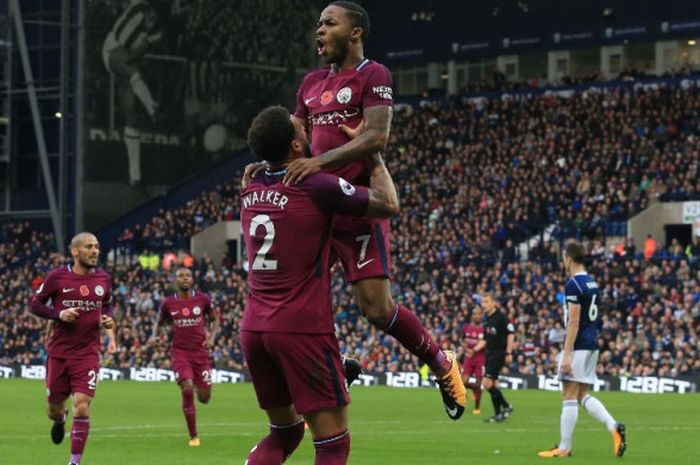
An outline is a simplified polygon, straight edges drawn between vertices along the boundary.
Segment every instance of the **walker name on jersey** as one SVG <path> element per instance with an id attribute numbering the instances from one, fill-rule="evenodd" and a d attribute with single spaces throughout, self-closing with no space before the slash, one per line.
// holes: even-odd
<path id="1" fill-rule="evenodd" d="M 174 324 L 178 327 L 192 327 L 200 325 L 202 322 L 202 317 L 200 316 L 201 317 L 191 318 L 186 318 L 174 319 Z"/>
<path id="2" fill-rule="evenodd" d="M 282 210 L 289 201 L 288 197 L 276 191 L 267 190 L 267 191 L 253 192 L 245 196 L 243 200 L 243 207 L 248 208 L 253 205 L 260 203 L 266 203 L 278 207 Z"/>
<path id="3" fill-rule="evenodd" d="M 360 108 L 353 107 L 340 111 L 333 111 L 317 114 L 311 116 L 311 121 L 314 126 L 339 125 L 346 122 L 350 119 L 360 115 Z"/>
<path id="4" fill-rule="evenodd" d="M 79 299 L 80 300 L 63 300 L 62 305 L 66 308 L 76 308 L 84 312 L 91 312 L 102 308 L 102 301 L 83 300 Z"/>

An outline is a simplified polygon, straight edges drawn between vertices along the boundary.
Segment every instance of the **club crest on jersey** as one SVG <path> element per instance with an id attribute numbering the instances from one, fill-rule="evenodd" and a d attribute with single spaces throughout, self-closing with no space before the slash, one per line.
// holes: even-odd
<path id="1" fill-rule="evenodd" d="M 354 195 L 356 191 L 355 187 L 344 179 L 339 177 L 338 180 L 339 185 L 342 191 L 346 196 L 350 196 Z"/>
<path id="2" fill-rule="evenodd" d="M 79 289 L 81 296 L 85 297 L 89 295 L 90 293 L 89 288 L 85 285 L 81 285 Z"/>
<path id="3" fill-rule="evenodd" d="M 349 103 L 352 97 L 352 92 L 350 88 L 348 87 L 342 87 L 338 92 L 336 98 L 339 104 L 345 104 Z"/>
<path id="4" fill-rule="evenodd" d="M 327 105 L 332 101 L 333 97 L 333 92 L 329 90 L 326 91 L 325 91 L 321 94 L 320 103 L 323 105 Z"/>
<path id="5" fill-rule="evenodd" d="M 184 316 L 189 316 L 190 312 L 189 308 L 185 307 L 184 309 L 183 307 L 182 314 Z"/>
<path id="6" fill-rule="evenodd" d="M 200 315 L 201 313 L 201 308 L 199 306 L 195 306 L 192 311 L 194 315 Z"/>
<path id="7" fill-rule="evenodd" d="M 101 285 L 97 285 L 95 288 L 95 294 L 98 296 L 103 296 L 104 294 L 104 289 Z"/>

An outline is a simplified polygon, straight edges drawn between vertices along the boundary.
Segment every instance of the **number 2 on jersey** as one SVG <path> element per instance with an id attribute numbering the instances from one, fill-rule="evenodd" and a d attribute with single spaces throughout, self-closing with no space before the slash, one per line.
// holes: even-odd
<path id="1" fill-rule="evenodd" d="M 262 245 L 256 254 L 255 259 L 252 266 L 252 270 L 257 270 L 272 271 L 277 270 L 278 260 L 266 259 L 266 255 L 272 246 L 275 236 L 275 227 L 269 216 L 264 214 L 259 214 L 252 219 L 251 221 L 249 233 L 251 237 L 255 236 L 258 227 L 263 226 L 265 229 L 265 235 Z"/>
<path id="2" fill-rule="evenodd" d="M 595 321 L 598 315 L 598 307 L 595 303 L 596 298 L 598 294 L 594 295 L 593 294 L 589 308 L 589 313 L 588 315 L 591 322 Z"/>

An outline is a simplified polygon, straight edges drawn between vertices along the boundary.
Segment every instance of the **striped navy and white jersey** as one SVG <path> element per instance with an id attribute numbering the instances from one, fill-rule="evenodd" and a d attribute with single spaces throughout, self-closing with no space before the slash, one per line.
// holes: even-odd
<path id="1" fill-rule="evenodd" d="M 564 307 L 564 324 L 568 325 L 569 314 L 568 310 L 569 304 L 576 304 L 580 305 L 580 315 L 578 332 L 574 344 L 574 350 L 598 350 L 598 336 L 600 324 L 598 307 L 600 303 L 599 299 L 598 286 L 593 277 L 585 272 L 580 272 L 575 275 L 566 282 L 565 290 L 566 294 L 566 303 Z"/>
<path id="2" fill-rule="evenodd" d="M 104 50 L 109 51 L 119 46 L 123 46 L 127 51 L 131 51 L 137 43 L 147 40 L 149 33 L 144 24 L 147 13 L 150 7 L 146 1 L 142 0 L 132 0 L 127 8 L 119 17 L 105 40 Z"/>

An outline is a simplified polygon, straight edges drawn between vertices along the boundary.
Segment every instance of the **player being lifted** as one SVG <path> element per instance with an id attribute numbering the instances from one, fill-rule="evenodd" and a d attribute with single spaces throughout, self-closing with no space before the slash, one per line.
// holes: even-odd
<path id="1" fill-rule="evenodd" d="M 47 348 L 47 373 L 46 377 L 48 404 L 48 417 L 52 420 L 51 439 L 57 445 L 64 440 L 67 412 L 65 405 L 66 399 L 72 394 L 73 423 L 71 433 L 71 453 L 69 465 L 76 465 L 80 463 L 88 437 L 90 425 L 90 404 L 96 392 L 100 366 L 100 328 L 111 330 L 114 326 L 111 305 L 111 277 L 104 271 L 97 268 L 100 249 L 97 237 L 84 231 L 73 238 L 70 245 L 73 264 L 60 267 L 50 272 L 32 299 L 30 309 L 33 314 L 54 322 Z"/>
<path id="2" fill-rule="evenodd" d="M 486 342 L 484 338 L 482 322 L 483 314 L 481 307 L 473 307 L 471 318 L 471 323 L 465 324 L 462 329 L 462 333 L 465 339 L 466 349 L 462 369 L 463 382 L 465 386 L 473 391 L 474 401 L 474 409 L 472 413 L 476 415 L 480 415 L 480 404 L 482 392 L 481 384 L 484 373 L 485 355 Z M 471 384 L 469 380 L 473 375 L 475 382 Z"/>
<path id="3" fill-rule="evenodd" d="M 620 457 L 624 455 L 627 445 L 624 425 L 616 422 L 601 402 L 587 393 L 590 385 L 597 381 L 596 370 L 599 352 L 598 341 L 600 320 L 599 309 L 600 302 L 597 282 L 585 270 L 584 263 L 585 251 L 578 242 L 570 242 L 565 247 L 563 262 L 566 273 L 570 277 L 565 285 L 566 302 L 564 316 L 567 332 L 563 351 L 560 355 L 558 375 L 563 385 L 563 403 L 560 421 L 560 442 L 555 448 L 537 453 L 542 458 L 569 457 L 573 446 L 573 435 L 578 416 L 578 404 L 582 404 L 592 416 L 606 425 L 612 436 L 614 456 Z"/>
<path id="4" fill-rule="evenodd" d="M 312 71 L 305 76 L 298 91 L 294 116 L 311 134 L 312 158 L 297 159 L 290 164 L 283 182 L 292 185 L 321 170 L 345 178 L 351 183 L 366 186 L 369 178 L 367 160 L 384 149 L 389 138 L 393 100 L 393 81 L 388 68 L 364 57 L 364 49 L 370 30 L 368 14 L 360 5 L 347 1 L 336 1 L 329 4 L 322 12 L 318 24 L 316 45 L 318 54 L 329 66 Z M 332 237 L 334 256 L 340 257 L 347 280 L 352 283 L 354 297 L 363 314 L 373 325 L 392 336 L 408 350 L 431 368 L 439 384 L 446 412 L 454 421 L 462 415 L 466 401 L 466 392 L 455 355 L 452 351 L 442 351 L 411 310 L 393 301 L 390 291 L 390 221 L 341 215 L 334 221 Z"/>
<path id="5" fill-rule="evenodd" d="M 250 270 L 248 278 L 249 292 L 241 326 L 241 342 L 259 404 L 269 417 L 270 433 L 251 450 L 246 463 L 250 465 L 280 465 L 297 447 L 304 436 L 304 418 L 311 429 L 316 454 L 315 465 L 341 465 L 346 464 L 350 448 L 347 407 L 350 398 L 343 380 L 343 367 L 335 334 L 330 291 L 331 227 L 335 213 L 387 217 L 398 211 L 395 188 L 385 167 L 377 153 L 368 163 L 371 187 L 356 186 L 337 176 L 321 173 L 310 175 L 298 184 L 287 186 L 282 183 L 289 161 L 310 155 L 304 126 L 283 107 L 270 107 L 255 117 L 248 134 L 249 145 L 255 153 L 269 163 L 269 168 L 249 182 L 242 193 L 241 219 Z"/>
<path id="6" fill-rule="evenodd" d="M 163 340 L 164 335 L 160 334 L 166 324 L 171 324 L 173 333 L 171 348 L 172 365 L 176 375 L 176 379 L 181 389 L 182 407 L 190 436 L 189 447 L 199 447 L 201 443 L 196 426 L 196 415 L 194 399 L 194 391 L 200 403 L 207 404 L 211 398 L 212 376 L 212 368 L 210 350 L 214 343 L 214 339 L 219 330 L 219 320 L 211 305 L 210 298 L 204 293 L 193 290 L 193 280 L 191 271 L 185 267 L 177 269 L 175 282 L 178 292 L 165 299 L 161 305 L 159 318 L 154 326 L 152 340 L 158 342 Z M 210 325 L 205 324 L 208 316 Z"/>

